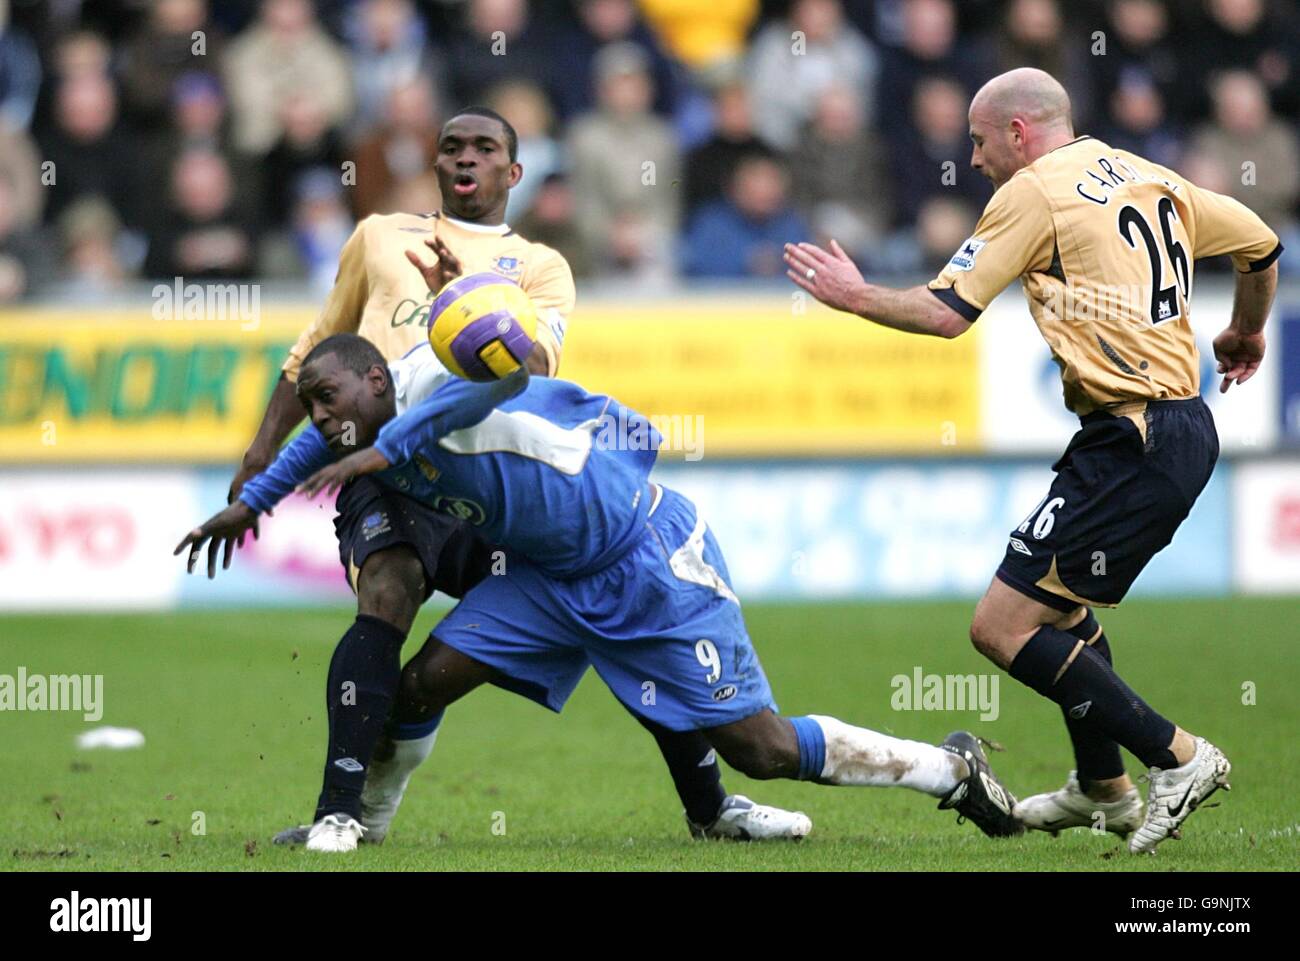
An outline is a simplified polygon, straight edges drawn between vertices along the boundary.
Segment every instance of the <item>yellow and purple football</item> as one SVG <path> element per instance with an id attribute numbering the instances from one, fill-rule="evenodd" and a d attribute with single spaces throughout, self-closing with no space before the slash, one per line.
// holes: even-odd
<path id="1" fill-rule="evenodd" d="M 519 285 L 507 278 L 491 272 L 480 272 L 455 278 L 438 292 L 430 309 L 429 338 L 438 359 L 453 374 L 474 381 L 490 381 L 506 377 L 525 363 L 535 344 L 539 319 L 532 301 Z"/>

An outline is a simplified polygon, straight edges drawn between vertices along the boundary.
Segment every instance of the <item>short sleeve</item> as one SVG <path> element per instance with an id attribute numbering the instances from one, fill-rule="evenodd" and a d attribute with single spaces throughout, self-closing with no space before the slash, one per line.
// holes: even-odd
<path id="1" fill-rule="evenodd" d="M 341 252 L 339 266 L 334 285 L 319 316 L 299 337 L 282 368 L 288 379 L 295 382 L 302 362 L 314 347 L 329 336 L 340 333 L 356 333 L 359 329 L 363 310 L 369 294 L 364 233 L 368 220 L 364 220 L 356 228 Z"/>
<path id="2" fill-rule="evenodd" d="M 1035 270 L 1045 270 L 1050 266 L 1055 239 L 1055 232 L 1048 201 L 1032 174 L 1025 172 L 1015 176 L 1000 188 L 989 201 L 972 234 L 959 248 L 940 273 L 928 286 L 935 295 L 967 320 L 973 322 L 1003 289 L 1023 274 Z"/>
<path id="3" fill-rule="evenodd" d="M 567 323 L 576 303 L 576 287 L 571 270 L 566 260 L 556 251 L 543 247 L 546 255 L 538 259 L 537 265 L 523 280 L 522 286 L 536 307 L 541 323 L 538 334 L 538 340 L 546 351 L 550 376 L 554 376 L 558 370 Z"/>
<path id="4" fill-rule="evenodd" d="M 1230 254 L 1238 271 L 1249 272 L 1265 269 L 1277 260 L 1283 250 L 1277 234 L 1268 227 L 1260 217 L 1243 204 L 1233 198 L 1198 187 L 1184 180 L 1192 213 L 1194 259 Z"/>

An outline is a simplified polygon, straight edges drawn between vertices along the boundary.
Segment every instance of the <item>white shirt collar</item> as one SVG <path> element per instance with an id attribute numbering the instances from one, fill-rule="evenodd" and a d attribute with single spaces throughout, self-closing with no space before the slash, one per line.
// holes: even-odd
<path id="1" fill-rule="evenodd" d="M 440 212 L 440 217 L 462 228 L 472 231 L 483 233 L 505 234 L 511 230 L 508 224 L 492 225 L 479 224 L 466 221 L 450 216 L 444 212 Z"/>

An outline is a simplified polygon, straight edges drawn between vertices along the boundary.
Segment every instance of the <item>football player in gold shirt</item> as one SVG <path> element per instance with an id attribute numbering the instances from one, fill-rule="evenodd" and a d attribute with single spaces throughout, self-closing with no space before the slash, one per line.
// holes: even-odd
<path id="1" fill-rule="evenodd" d="M 1233 199 L 1199 188 L 1173 171 L 1074 131 L 1068 94 L 1053 77 L 1025 67 L 995 77 L 979 91 L 969 107 L 972 165 L 997 186 L 972 235 L 930 284 L 900 291 L 867 283 L 835 241 L 828 252 L 811 244 L 786 245 L 787 276 L 824 303 L 900 331 L 954 338 L 965 332 L 1009 282 L 1019 278 L 1035 322 L 1061 371 L 1066 406 L 1080 416 L 1081 427 L 1054 468 L 1057 477 L 1039 505 L 1011 535 L 1005 557 L 973 617 L 970 634 L 976 648 L 1023 683 L 1061 706 L 1074 748 L 1077 767 L 1061 790 L 1021 800 L 1014 812 L 1028 827 L 1050 831 L 1098 823 L 1128 838 L 1133 853 L 1152 853 L 1208 795 L 1226 785 L 1230 764 L 1219 748 L 1164 719 L 1113 671 L 1107 638 L 1090 608 L 1116 606 L 1153 554 L 1167 545 L 1209 478 L 1219 451 L 1214 422 L 1199 393 L 1197 350 L 1189 320 L 1194 260 L 1230 254 L 1237 269 L 1232 321 L 1213 343 L 1224 390 L 1250 380 L 1265 354 L 1263 329 L 1277 283 L 1278 236 L 1253 213 Z M 1136 755 L 1151 772 L 1146 811 L 1122 764 L 1119 745 Z"/>

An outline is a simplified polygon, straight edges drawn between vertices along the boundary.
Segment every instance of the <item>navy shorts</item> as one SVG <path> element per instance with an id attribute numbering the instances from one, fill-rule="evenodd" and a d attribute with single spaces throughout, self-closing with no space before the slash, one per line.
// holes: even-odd
<path id="1" fill-rule="evenodd" d="M 1185 400 L 1148 402 L 1127 412 L 1096 411 L 1081 418 L 1081 427 L 1055 466 L 1056 477 L 1044 499 L 1012 534 L 996 577 L 1030 598 L 1065 613 L 1080 605 L 1117 606 L 1151 558 L 1167 545 L 1211 476 L 1219 451 L 1218 436 L 1208 406 L 1198 397 Z"/>
<path id="2" fill-rule="evenodd" d="M 398 492 L 386 487 L 370 476 L 362 476 L 350 482 L 340 491 L 336 503 L 337 516 L 334 521 L 341 559 L 351 588 L 356 592 L 360 570 L 370 554 L 399 545 L 409 546 L 419 556 L 425 572 L 425 599 L 436 589 L 458 599 L 490 573 L 493 559 L 493 547 L 479 537 L 475 528 L 464 521 L 438 512 Z"/>

